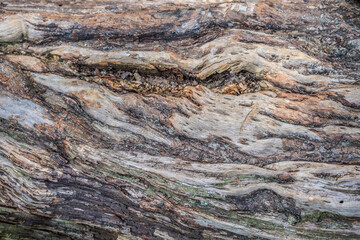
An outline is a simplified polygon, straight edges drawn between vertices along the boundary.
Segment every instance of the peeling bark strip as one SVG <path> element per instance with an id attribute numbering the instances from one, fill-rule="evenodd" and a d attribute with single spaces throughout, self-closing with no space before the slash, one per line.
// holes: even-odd
<path id="1" fill-rule="evenodd" d="M 360 27 L 360 6 L 357 1 L 313 0 L 276 1 L 186 0 L 140 1 L 82 0 L 63 1 L 57 0 L 31 1 L 3 0 L 0 4 L 0 239 L 356 239 L 360 238 Z"/>

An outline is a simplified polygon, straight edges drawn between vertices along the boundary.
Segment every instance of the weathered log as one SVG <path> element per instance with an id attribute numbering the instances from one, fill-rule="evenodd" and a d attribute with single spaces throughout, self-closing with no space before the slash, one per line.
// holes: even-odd
<path id="1" fill-rule="evenodd" d="M 0 239 L 356 239 L 360 238 L 360 73 L 360 4 L 355 1 L 316 0 L 268 1 L 195 0 L 127 1 L 94 0 L 80 1 L 40 0 L 36 1 L 2 0 L 0 8 Z"/>

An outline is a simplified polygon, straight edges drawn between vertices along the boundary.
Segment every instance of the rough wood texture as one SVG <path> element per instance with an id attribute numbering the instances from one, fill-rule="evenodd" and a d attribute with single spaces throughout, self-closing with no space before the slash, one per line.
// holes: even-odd
<path id="1" fill-rule="evenodd" d="M 81 0 L 74 1 L 46 0 L 2 0 L 0 7 L 0 239 L 358 239 L 360 235 L 360 73 L 360 5 L 357 1 L 313 0 L 278 1 L 274 0 L 235 1 L 227 0 L 173 0 L 139 1 Z"/>

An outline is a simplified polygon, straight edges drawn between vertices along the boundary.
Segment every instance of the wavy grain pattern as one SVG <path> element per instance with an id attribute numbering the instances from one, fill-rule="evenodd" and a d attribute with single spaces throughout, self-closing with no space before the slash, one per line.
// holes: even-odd
<path id="1" fill-rule="evenodd" d="M 360 6 L 357 1 L 313 0 L 278 1 L 274 0 L 235 1 L 211 0 L 117 1 L 105 0 L 37 1 L 3 0 L 0 7 L 0 239 L 358 239 L 360 235 L 360 73 Z"/>

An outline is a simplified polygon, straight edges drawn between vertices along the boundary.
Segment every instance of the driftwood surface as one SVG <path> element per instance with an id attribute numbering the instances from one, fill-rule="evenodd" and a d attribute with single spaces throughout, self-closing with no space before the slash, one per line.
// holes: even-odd
<path id="1" fill-rule="evenodd" d="M 126 1 L 104 0 L 1 0 L 0 8 L 0 239 L 360 239 L 360 5 L 358 1 L 321 0 L 255 0 L 251 1 L 211 0 L 142 0 Z"/>

